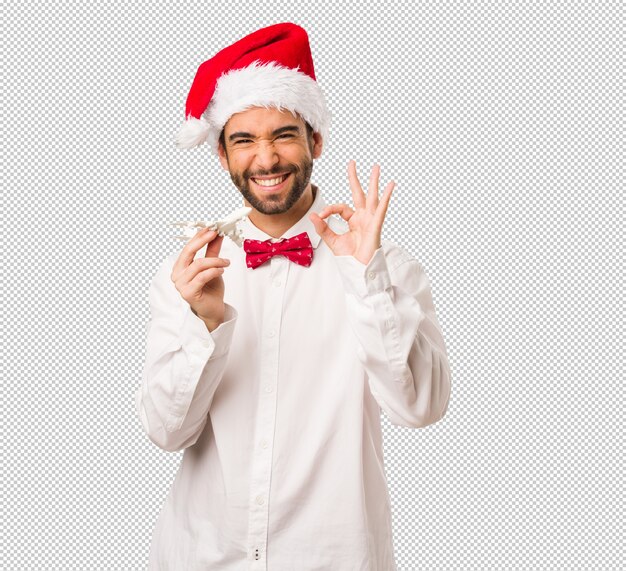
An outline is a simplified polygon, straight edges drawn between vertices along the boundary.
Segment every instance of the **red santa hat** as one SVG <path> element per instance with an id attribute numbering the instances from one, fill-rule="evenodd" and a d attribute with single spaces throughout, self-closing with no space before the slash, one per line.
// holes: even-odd
<path id="1" fill-rule="evenodd" d="M 303 28 L 292 23 L 279 23 L 256 31 L 225 48 L 199 66 L 186 101 L 185 119 L 176 136 L 176 147 L 183 149 L 193 148 L 207 141 L 213 153 L 217 154 L 219 136 L 224 126 L 232 115 L 252 107 L 274 107 L 280 110 L 286 109 L 298 115 L 327 141 L 331 115 L 327 108 L 324 95 L 316 79 L 307 33 Z"/>

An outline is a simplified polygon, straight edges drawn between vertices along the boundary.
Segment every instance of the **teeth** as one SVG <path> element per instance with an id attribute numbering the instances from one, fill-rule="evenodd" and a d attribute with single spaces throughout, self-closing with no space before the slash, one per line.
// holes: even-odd
<path id="1" fill-rule="evenodd" d="M 282 182 L 289 175 L 285 175 L 283 176 L 278 178 L 265 180 L 261 180 L 253 179 L 255 183 L 260 185 L 261 186 L 274 186 Z"/>

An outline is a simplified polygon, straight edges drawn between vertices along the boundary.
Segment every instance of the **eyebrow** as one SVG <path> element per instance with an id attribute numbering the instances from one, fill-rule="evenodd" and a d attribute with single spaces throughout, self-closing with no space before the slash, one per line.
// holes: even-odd
<path id="1" fill-rule="evenodd" d="M 273 131 L 271 135 L 278 135 L 284 132 L 290 131 L 294 131 L 295 133 L 300 134 L 300 128 L 295 125 L 288 125 L 279 128 Z M 256 138 L 253 134 L 245 132 L 237 132 L 229 135 L 229 141 L 233 141 L 234 139 L 241 138 Z"/>

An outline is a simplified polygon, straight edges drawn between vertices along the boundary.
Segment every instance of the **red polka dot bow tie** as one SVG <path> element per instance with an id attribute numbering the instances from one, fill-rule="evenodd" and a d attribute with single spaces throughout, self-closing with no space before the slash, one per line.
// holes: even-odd
<path id="1" fill-rule="evenodd" d="M 311 265 L 313 254 L 313 249 L 309 238 L 307 232 L 303 232 L 288 239 L 284 238 L 277 242 L 272 242 L 272 238 L 264 241 L 248 239 L 244 239 L 243 246 L 246 256 L 246 263 L 247 267 L 254 269 L 261 265 L 275 255 L 283 255 L 293 262 L 306 267 Z"/>

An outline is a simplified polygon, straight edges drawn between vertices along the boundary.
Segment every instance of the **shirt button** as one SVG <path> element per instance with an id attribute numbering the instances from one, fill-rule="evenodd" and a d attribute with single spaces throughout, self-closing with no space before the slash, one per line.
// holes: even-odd
<path id="1" fill-rule="evenodd" d="M 273 337 L 275 335 L 275 331 L 274 330 L 270 330 L 268 333 L 269 338 L 270 337 Z"/>
<path id="2" fill-rule="evenodd" d="M 268 447 L 268 444 L 267 440 L 263 439 L 261 442 L 262 449 L 263 447 L 264 449 Z"/>
<path id="3" fill-rule="evenodd" d="M 268 393 L 272 392 L 272 387 L 270 385 L 266 385 L 265 390 Z"/>
<path id="4" fill-rule="evenodd" d="M 373 280 L 374 279 L 376 274 L 374 273 L 376 272 L 369 272 L 368 277 Z"/>
<path id="5" fill-rule="evenodd" d="M 264 498 L 260 495 L 259 494 L 256 498 L 257 503 L 261 505 L 264 503 Z"/>

